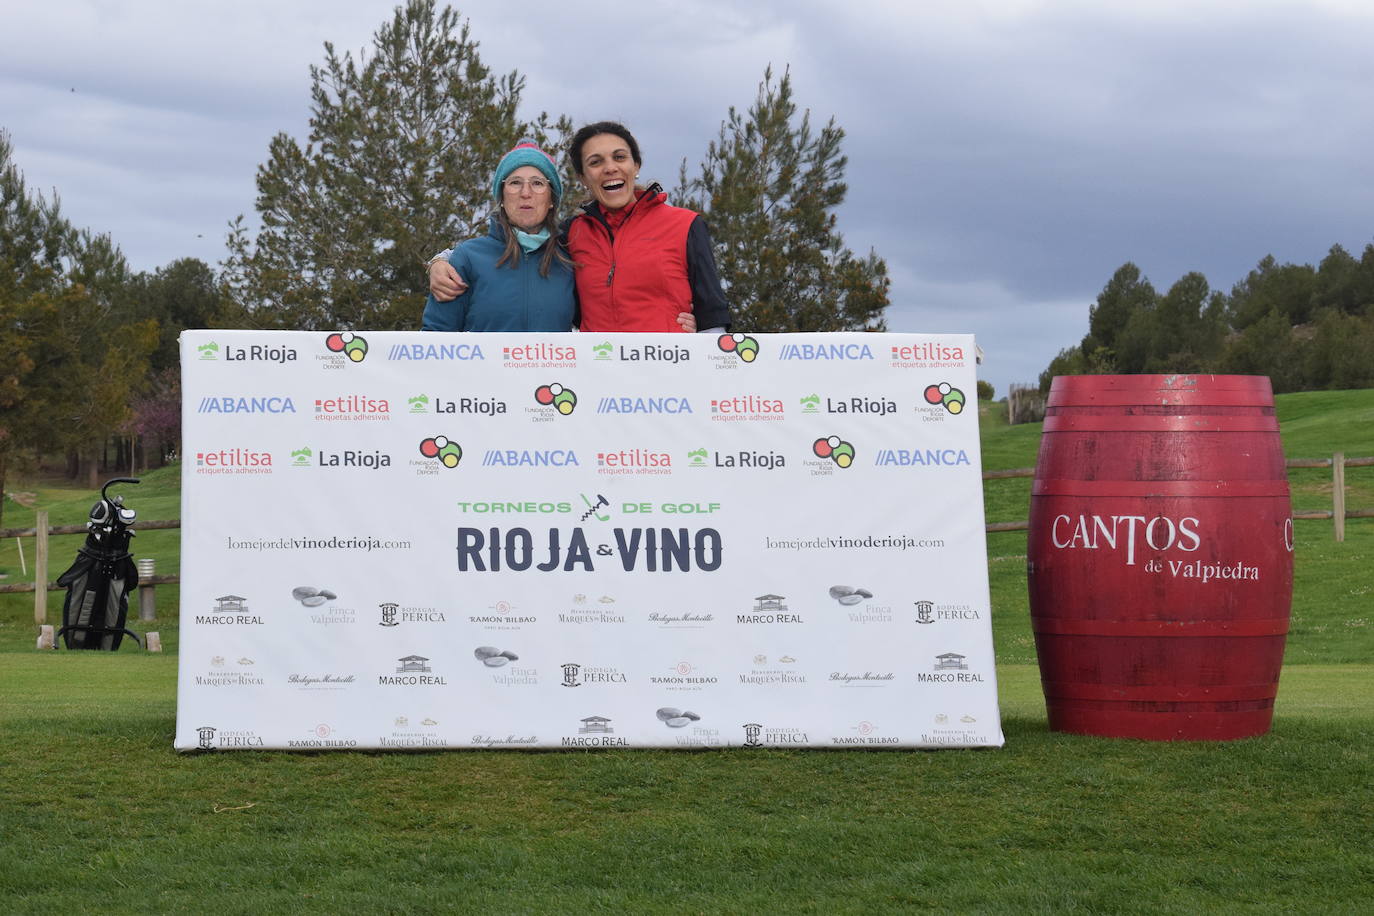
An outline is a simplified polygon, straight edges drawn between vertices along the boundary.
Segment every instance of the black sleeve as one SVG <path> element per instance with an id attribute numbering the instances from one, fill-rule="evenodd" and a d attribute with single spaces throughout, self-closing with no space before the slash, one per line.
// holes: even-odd
<path id="1" fill-rule="evenodd" d="M 724 327 L 728 330 L 732 321 L 731 311 L 721 285 L 709 231 L 704 219 L 698 215 L 690 225 L 686 246 L 686 263 L 693 304 L 693 310 L 699 331 L 717 327 Z"/>

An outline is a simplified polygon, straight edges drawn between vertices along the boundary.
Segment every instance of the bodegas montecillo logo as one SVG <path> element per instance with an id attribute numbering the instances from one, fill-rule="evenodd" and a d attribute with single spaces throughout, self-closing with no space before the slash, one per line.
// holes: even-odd
<path id="1" fill-rule="evenodd" d="M 325 340 L 325 347 L 330 353 L 341 354 L 353 363 L 361 363 L 366 357 L 368 350 L 368 345 L 366 339 L 349 331 L 330 333 Z"/>
<path id="2" fill-rule="evenodd" d="M 836 435 L 815 439 L 811 447 L 812 453 L 818 458 L 828 460 L 841 469 L 848 468 L 853 464 L 856 457 L 856 451 L 853 444 Z"/>
<path id="3" fill-rule="evenodd" d="M 423 439 L 419 444 L 419 453 L 426 458 L 436 460 L 445 467 L 450 469 L 457 467 L 462 458 L 463 452 L 460 445 L 444 436 L 434 436 Z"/>
<path id="4" fill-rule="evenodd" d="M 559 414 L 565 416 L 572 414 L 578 402 L 577 394 L 557 381 L 549 384 L 541 385 L 534 390 L 534 401 L 543 407 L 551 408 Z"/>
<path id="5" fill-rule="evenodd" d="M 732 353 L 745 363 L 751 363 L 757 359 L 760 349 L 758 341 L 754 338 L 748 335 L 740 333 L 720 335 L 717 339 L 717 348 L 724 353 Z"/>

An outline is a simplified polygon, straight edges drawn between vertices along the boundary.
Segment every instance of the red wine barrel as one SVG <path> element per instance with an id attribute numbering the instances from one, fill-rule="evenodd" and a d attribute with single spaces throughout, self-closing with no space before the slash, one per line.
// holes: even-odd
<path id="1" fill-rule="evenodd" d="M 1158 740 L 1230 740 L 1268 732 L 1291 614 L 1293 538 L 1289 488 L 1268 377 L 1200 375 L 1058 376 L 1052 382 L 1034 479 L 1028 533 L 1028 584 L 1033 627 L 1050 729 L 1074 733 Z"/>

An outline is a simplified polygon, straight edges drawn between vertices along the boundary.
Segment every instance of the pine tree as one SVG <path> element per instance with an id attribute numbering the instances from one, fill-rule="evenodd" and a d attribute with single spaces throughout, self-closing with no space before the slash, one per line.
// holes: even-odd
<path id="1" fill-rule="evenodd" d="M 418 327 L 426 283 L 423 265 L 438 246 L 483 233 L 491 204 L 490 177 L 500 157 L 525 135 L 547 145 L 550 133 L 569 134 L 566 118 L 553 125 L 543 113 L 532 123 L 520 122 L 516 112 L 525 81 L 515 71 L 497 78 L 481 61 L 467 25 L 450 6 L 437 11 L 434 0 L 408 0 L 373 36 L 371 53 L 340 54 L 327 42 L 324 66 L 312 66 L 310 136 L 304 148 L 283 132 L 270 141 L 269 161 L 258 169 L 256 206 L 262 225 L 253 244 L 242 216 L 230 227 L 226 288 L 247 311 L 251 323 L 260 327 L 400 329 Z"/>
<path id="2" fill-rule="evenodd" d="M 860 259 L 845 247 L 834 212 L 848 193 L 843 179 L 848 160 L 840 151 L 845 132 L 832 119 L 818 132 L 813 131 L 808 110 L 798 118 L 788 71 L 774 84 L 771 68 L 766 69 L 753 106 L 743 115 L 732 106 L 696 177 L 689 180 L 684 160 L 676 198 L 706 216 L 716 246 L 718 265 L 735 317 L 735 328 L 761 332 L 885 330 L 882 314 L 889 302 L 886 263 L 873 252 Z"/>

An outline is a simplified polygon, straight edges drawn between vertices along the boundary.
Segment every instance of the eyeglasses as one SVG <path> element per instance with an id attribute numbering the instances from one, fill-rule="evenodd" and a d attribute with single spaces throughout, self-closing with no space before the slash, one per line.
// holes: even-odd
<path id="1" fill-rule="evenodd" d="M 511 178 L 505 181 L 503 186 L 506 191 L 517 194 L 522 193 L 527 185 L 532 194 L 537 195 L 547 192 L 550 188 L 549 182 L 542 178 L 536 177 L 527 179 L 521 178 Z"/>

